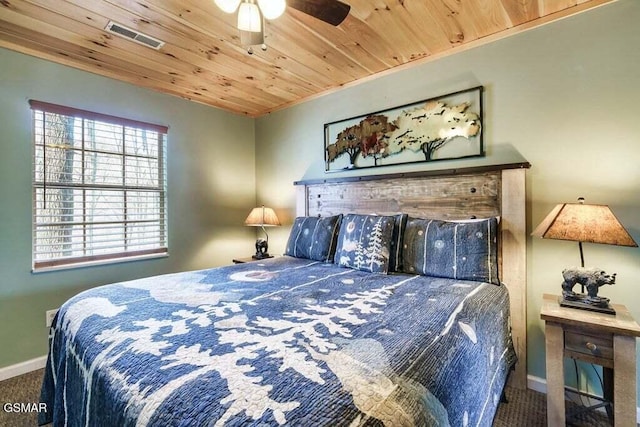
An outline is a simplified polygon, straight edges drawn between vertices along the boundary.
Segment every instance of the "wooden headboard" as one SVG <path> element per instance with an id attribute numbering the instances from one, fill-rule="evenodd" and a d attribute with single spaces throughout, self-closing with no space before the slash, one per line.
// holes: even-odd
<path id="1" fill-rule="evenodd" d="M 299 181 L 295 183 L 297 190 L 297 216 L 327 216 L 343 213 L 390 215 L 402 212 L 414 217 L 452 220 L 501 216 L 499 269 L 502 282 L 507 286 L 510 295 L 512 334 L 518 361 L 510 383 L 513 387 L 526 388 L 526 307 L 527 297 L 526 274 L 526 222 L 525 199 L 525 171 L 531 166 L 527 163 L 515 163 L 505 165 L 408 173 Z"/>

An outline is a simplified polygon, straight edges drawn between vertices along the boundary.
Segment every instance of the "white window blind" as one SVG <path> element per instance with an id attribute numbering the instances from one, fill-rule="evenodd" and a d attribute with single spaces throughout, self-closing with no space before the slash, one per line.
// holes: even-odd
<path id="1" fill-rule="evenodd" d="M 165 153 L 167 127 L 130 120 L 32 100 L 30 104 L 33 111 L 34 159 L 33 194 L 33 270 L 167 253 L 167 231 Z"/>

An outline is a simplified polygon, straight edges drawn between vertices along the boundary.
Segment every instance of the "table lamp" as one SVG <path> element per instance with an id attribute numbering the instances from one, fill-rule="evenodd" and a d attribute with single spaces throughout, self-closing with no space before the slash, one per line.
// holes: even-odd
<path id="1" fill-rule="evenodd" d="M 268 236 L 265 227 L 270 226 L 279 226 L 280 223 L 273 209 L 264 206 L 253 208 L 245 221 L 245 225 L 252 226 L 261 227 L 267 239 L 258 238 L 255 245 L 256 253 L 251 257 L 254 259 L 260 259 L 271 258 L 272 256 L 268 254 Z"/>
<path id="2" fill-rule="evenodd" d="M 606 284 L 614 284 L 616 273 L 610 275 L 600 269 L 584 267 L 583 242 L 606 244 L 621 246 L 637 247 L 637 244 L 618 220 L 607 205 L 592 205 L 584 203 L 584 198 L 579 198 L 577 203 L 558 204 L 532 232 L 532 236 L 553 239 L 577 241 L 579 246 L 581 263 L 581 268 L 568 268 L 563 271 L 562 296 L 560 302 L 560 306 L 576 308 L 610 314 L 615 314 L 615 310 L 609 305 L 609 299 L 597 295 L 599 287 Z M 581 293 L 573 292 L 574 284 L 581 284 Z M 586 286 L 587 294 L 583 294 Z"/>

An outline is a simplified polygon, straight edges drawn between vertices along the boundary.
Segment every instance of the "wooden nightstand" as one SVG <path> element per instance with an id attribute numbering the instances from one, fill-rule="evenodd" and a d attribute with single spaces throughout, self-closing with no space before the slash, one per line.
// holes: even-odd
<path id="1" fill-rule="evenodd" d="M 232 260 L 234 264 L 238 264 L 250 262 L 261 261 L 265 259 L 273 258 L 273 256 L 271 256 L 261 259 L 255 259 L 250 256 L 248 257 L 235 258 Z"/>
<path id="2" fill-rule="evenodd" d="M 559 307 L 558 296 L 545 294 L 540 315 L 545 322 L 546 367 L 547 389 L 547 421 L 549 427 L 565 426 L 564 367 L 564 356 L 600 365 L 603 369 L 604 398 L 613 402 L 614 427 L 623 426 L 636 427 L 636 337 L 640 337 L 640 327 L 623 305 L 612 304 L 617 314 L 611 315 L 576 309 Z"/>

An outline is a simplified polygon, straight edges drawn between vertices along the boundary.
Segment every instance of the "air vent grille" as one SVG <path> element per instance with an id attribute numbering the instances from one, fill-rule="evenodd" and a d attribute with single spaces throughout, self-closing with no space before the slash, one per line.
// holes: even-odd
<path id="1" fill-rule="evenodd" d="M 143 45 L 154 49 L 159 50 L 165 43 L 148 35 L 139 32 L 112 21 L 110 21 L 105 28 L 107 31 Z"/>

